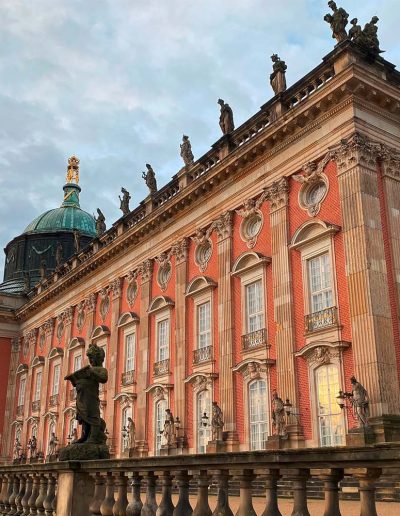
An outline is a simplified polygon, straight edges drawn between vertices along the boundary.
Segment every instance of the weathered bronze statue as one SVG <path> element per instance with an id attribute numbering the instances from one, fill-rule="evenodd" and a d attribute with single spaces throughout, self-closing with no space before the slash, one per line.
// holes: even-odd
<path id="1" fill-rule="evenodd" d="M 344 41 L 347 37 L 347 33 L 345 28 L 348 22 L 349 14 L 342 8 L 338 8 L 334 1 L 331 0 L 327 3 L 333 12 L 333 14 L 327 14 L 324 16 L 324 20 L 329 23 L 332 31 L 332 37 L 336 39 L 338 43 Z"/>
<path id="2" fill-rule="evenodd" d="M 94 215 L 95 220 L 97 236 L 99 236 L 105 232 L 106 230 L 105 216 L 104 215 L 100 209 L 101 208 L 97 208 L 98 217 L 96 218 Z"/>
<path id="3" fill-rule="evenodd" d="M 223 436 L 222 432 L 224 424 L 223 418 L 223 414 L 221 409 L 216 401 L 212 401 L 212 417 L 211 422 L 212 436 L 212 440 L 215 441 L 219 440 L 221 441 Z"/>
<path id="4" fill-rule="evenodd" d="M 41 281 L 45 280 L 47 272 L 47 267 L 46 260 L 42 259 L 41 262 L 39 270 L 40 275 L 40 279 Z"/>
<path id="5" fill-rule="evenodd" d="M 57 242 L 55 257 L 56 267 L 58 267 L 62 264 L 63 256 L 63 247 L 61 243 L 62 242 Z"/>
<path id="6" fill-rule="evenodd" d="M 146 184 L 149 189 L 151 195 L 155 194 L 157 191 L 157 183 L 155 175 L 155 173 L 152 168 L 150 164 L 146 164 L 147 170 L 147 172 L 142 172 L 142 176 L 145 180 Z"/>
<path id="7" fill-rule="evenodd" d="M 284 403 L 282 399 L 278 395 L 277 391 L 274 391 L 272 401 L 272 424 L 275 434 L 282 437 L 286 436 L 287 434 L 285 418 L 285 414 Z"/>
<path id="8" fill-rule="evenodd" d="M 287 87 L 286 82 L 285 74 L 287 69 L 285 62 L 279 58 L 278 54 L 274 54 L 270 57 L 273 63 L 273 71 L 270 77 L 270 82 L 272 87 L 275 94 L 276 95 L 286 90 Z"/>
<path id="9" fill-rule="evenodd" d="M 220 113 L 219 124 L 223 134 L 225 135 L 229 134 L 234 131 L 234 127 L 233 112 L 229 105 L 219 98 L 218 103 L 220 106 Z"/>
<path id="10" fill-rule="evenodd" d="M 89 365 L 65 377 L 66 380 L 70 381 L 76 390 L 76 418 L 82 427 L 81 437 L 72 444 L 60 450 L 59 460 L 69 460 L 78 459 L 82 460 L 100 458 L 109 458 L 109 452 L 106 444 L 107 438 L 105 432 L 106 425 L 104 420 L 100 416 L 99 383 L 107 383 L 108 377 L 107 369 L 102 366 L 105 356 L 104 350 L 96 345 L 91 343 L 86 354 L 89 360 Z"/>
<path id="11" fill-rule="evenodd" d="M 191 144 L 188 136 L 184 135 L 183 134 L 182 144 L 180 144 L 180 154 L 184 162 L 185 166 L 189 166 L 193 164 L 194 160 L 194 157 L 191 148 Z"/>
<path id="12" fill-rule="evenodd" d="M 74 241 L 74 247 L 75 253 L 79 253 L 80 251 L 80 235 L 79 231 L 75 229 L 74 231 L 73 229 Z"/>
<path id="13" fill-rule="evenodd" d="M 129 193 L 126 189 L 122 187 L 121 190 L 123 197 L 119 196 L 120 202 L 120 208 L 123 213 L 124 216 L 130 213 L 129 202 L 131 198 L 130 194 Z"/>

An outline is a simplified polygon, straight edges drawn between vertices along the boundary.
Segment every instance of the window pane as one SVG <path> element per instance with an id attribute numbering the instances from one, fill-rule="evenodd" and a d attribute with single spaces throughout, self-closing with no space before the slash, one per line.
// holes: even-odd
<path id="1" fill-rule="evenodd" d="M 197 395 L 197 453 L 206 453 L 206 447 L 211 437 L 210 425 L 204 426 L 202 423 L 202 417 L 205 412 L 210 419 L 212 410 L 211 403 L 210 391 L 206 390 L 201 392 Z"/>
<path id="2" fill-rule="evenodd" d="M 54 395 L 58 394 L 59 390 L 60 369 L 60 364 L 58 364 L 54 366 L 53 379 L 53 387 L 52 394 Z"/>
<path id="3" fill-rule="evenodd" d="M 164 319 L 166 320 L 159 321 L 157 327 L 157 361 L 161 361 L 165 360 L 169 358 L 169 319 Z"/>
<path id="4" fill-rule="evenodd" d="M 155 438 L 155 454 L 160 456 L 161 444 L 161 431 L 164 427 L 165 417 L 165 412 L 167 408 L 167 400 L 161 400 L 156 404 L 155 409 L 155 426 L 154 430 Z"/>
<path id="5" fill-rule="evenodd" d="M 40 400 L 41 384 L 42 380 L 42 372 L 37 372 L 36 377 L 36 383 L 35 392 L 34 401 L 36 401 Z"/>
<path id="6" fill-rule="evenodd" d="M 262 288 L 262 281 L 258 280 L 245 286 L 246 305 L 247 333 L 253 332 L 263 328 L 264 326 L 264 302 Z"/>
<path id="7" fill-rule="evenodd" d="M 81 369 L 82 359 L 82 355 L 79 354 L 74 357 L 74 371 Z"/>
<path id="8" fill-rule="evenodd" d="M 311 303 L 311 313 L 313 313 L 324 310 L 324 309 L 332 306 L 333 302 L 333 298 L 331 284 L 331 275 L 330 258 L 328 253 L 323 254 L 308 260 L 308 277 L 310 291 Z"/>
<path id="9" fill-rule="evenodd" d="M 135 347 L 135 334 L 130 334 L 126 336 L 125 347 L 125 370 L 126 372 L 135 370 L 134 369 Z"/>
<path id="10" fill-rule="evenodd" d="M 26 379 L 27 378 L 21 378 L 20 382 L 19 395 L 18 405 L 21 406 L 24 404 L 25 397 Z"/>
<path id="11" fill-rule="evenodd" d="M 343 416 L 341 410 L 336 402 L 336 397 L 339 390 L 339 375 L 337 366 L 333 364 L 321 366 L 315 371 L 316 379 L 319 427 L 321 446 L 332 446 L 344 444 L 344 429 Z"/>
<path id="12" fill-rule="evenodd" d="M 267 394 L 265 381 L 261 380 L 258 380 L 251 383 L 249 387 L 249 406 L 250 440 L 250 447 L 252 450 L 263 449 L 268 435 L 267 412 Z"/>
<path id="13" fill-rule="evenodd" d="M 200 349 L 211 345 L 211 309 L 210 302 L 206 302 L 197 306 L 197 348 Z"/>

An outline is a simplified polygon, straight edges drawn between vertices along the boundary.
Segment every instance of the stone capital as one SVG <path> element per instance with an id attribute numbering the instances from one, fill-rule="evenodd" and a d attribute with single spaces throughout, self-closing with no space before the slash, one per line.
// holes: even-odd
<path id="1" fill-rule="evenodd" d="M 288 181 L 286 177 L 282 177 L 282 178 L 274 182 L 268 187 L 264 191 L 264 198 L 269 201 L 270 205 L 270 212 L 275 211 L 283 207 L 287 206 L 288 200 L 289 186 Z"/>
<path id="2" fill-rule="evenodd" d="M 115 278 L 110 284 L 109 288 L 112 293 L 113 297 L 113 299 L 119 298 L 122 294 L 122 279 L 120 278 Z"/>
<path id="3" fill-rule="evenodd" d="M 358 165 L 372 169 L 377 171 L 377 160 L 380 156 L 381 152 L 381 145 L 368 139 L 367 137 L 357 132 L 348 138 L 342 139 L 339 145 L 331 149 L 331 158 L 336 162 L 338 175 L 347 171 Z"/>
<path id="4" fill-rule="evenodd" d="M 188 257 L 188 250 L 189 242 L 187 238 L 183 238 L 183 239 L 173 244 L 172 249 L 172 253 L 175 257 L 176 265 L 178 265 L 182 263 L 187 261 Z"/>
<path id="5" fill-rule="evenodd" d="M 219 218 L 214 221 L 212 225 L 217 234 L 218 240 L 221 241 L 232 236 L 233 220 L 232 213 L 231 211 L 227 211 L 221 214 Z"/>
<path id="6" fill-rule="evenodd" d="M 91 293 L 85 300 L 85 306 L 89 313 L 94 311 L 96 307 L 97 297 L 97 293 Z"/>
<path id="7" fill-rule="evenodd" d="M 22 339 L 19 337 L 13 337 L 11 341 L 12 351 L 14 353 L 19 353 L 21 349 L 21 343 Z"/>
<path id="8" fill-rule="evenodd" d="M 141 275 L 141 282 L 142 284 L 150 281 L 152 276 L 153 270 L 153 261 L 152 259 L 148 259 L 142 263 L 139 268 L 139 271 Z"/>

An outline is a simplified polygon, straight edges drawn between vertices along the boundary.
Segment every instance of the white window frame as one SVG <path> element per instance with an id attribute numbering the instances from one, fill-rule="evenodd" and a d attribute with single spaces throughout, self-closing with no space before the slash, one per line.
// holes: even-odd
<path id="1" fill-rule="evenodd" d="M 162 436 L 160 430 L 163 430 L 165 419 L 166 410 L 168 407 L 168 400 L 164 399 L 160 399 L 162 400 L 157 400 L 154 404 L 154 455 L 159 457 L 161 450 Z"/>
<path id="2" fill-rule="evenodd" d="M 27 376 L 25 375 L 23 376 L 21 376 L 19 384 L 18 401 L 18 406 L 23 406 L 25 403 L 26 388 L 27 380 Z M 23 384 L 23 389 L 22 387 Z"/>
<path id="3" fill-rule="evenodd" d="M 136 340 L 136 331 L 134 330 L 124 332 L 124 372 L 130 372 L 135 370 Z M 130 358 L 128 355 L 128 338 L 132 337 L 133 342 L 132 349 L 132 355 Z M 131 366 L 129 366 L 129 361 L 131 361 Z"/>
<path id="4" fill-rule="evenodd" d="M 243 283 L 244 291 L 244 296 L 243 300 L 245 307 L 245 322 L 246 334 L 252 333 L 260 330 L 265 328 L 265 294 L 263 281 L 261 276 L 251 281 L 247 281 Z M 260 309 L 251 314 L 250 315 L 249 308 L 249 288 L 253 285 L 259 285 L 261 305 Z M 261 324 L 257 324 L 258 327 L 254 329 L 251 329 L 251 319 L 253 316 L 257 320 L 261 319 Z"/>
<path id="5" fill-rule="evenodd" d="M 198 392 L 194 393 L 195 421 L 195 425 L 196 437 L 195 441 L 196 445 L 196 453 L 206 453 L 207 444 L 211 438 L 211 428 L 212 406 L 212 392 L 209 388 Z M 208 401 L 203 405 L 206 405 L 206 409 L 204 411 L 204 406 L 199 404 L 199 398 L 202 396 L 208 396 Z M 208 426 L 203 427 L 202 418 L 204 412 L 206 412 L 208 417 Z"/>
<path id="6" fill-rule="evenodd" d="M 33 401 L 39 401 L 41 398 L 41 394 L 43 379 L 43 369 L 41 368 L 36 370 L 35 379 L 35 385 Z M 37 380 L 40 379 L 40 381 Z"/>
<path id="7" fill-rule="evenodd" d="M 80 369 L 83 365 L 82 366 L 83 358 L 83 354 L 81 350 L 73 354 L 72 365 L 72 372 L 74 372 Z M 80 360 L 80 367 L 78 368 L 76 368 L 76 364 L 78 357 Z"/>
<path id="8" fill-rule="evenodd" d="M 307 258 L 306 264 L 308 293 L 309 297 L 308 301 L 310 310 L 309 314 L 316 313 L 331 307 L 335 306 L 334 301 L 334 284 L 332 272 L 332 259 L 331 254 L 327 251 L 322 252 Z M 328 257 L 329 267 L 329 280 L 330 284 L 328 288 L 321 288 L 317 291 L 314 292 L 312 288 L 312 284 L 311 263 L 318 260 L 321 272 L 321 261 L 324 256 Z M 313 297 L 319 294 L 323 295 L 326 292 L 330 292 L 331 301 L 330 305 L 317 309 L 314 308 Z M 320 277 L 322 278 L 323 275 L 320 271 Z"/>
<path id="9" fill-rule="evenodd" d="M 127 430 L 128 424 L 128 417 L 132 417 L 132 406 L 129 405 L 122 408 L 121 415 L 121 430 L 120 434 L 121 438 L 120 447 L 121 453 L 125 452 L 129 449 L 124 447 L 124 440 L 122 436 L 122 431 L 123 429 Z"/>
<path id="10" fill-rule="evenodd" d="M 267 329 L 267 309 L 265 268 L 264 266 L 260 266 L 240 275 L 241 285 L 241 299 L 242 321 L 242 334 L 245 335 L 251 333 L 248 322 L 247 299 L 247 287 L 253 283 L 260 281 L 261 283 L 262 300 L 263 308 L 263 325 L 260 329 Z"/>
<path id="11" fill-rule="evenodd" d="M 264 378 L 258 378 L 248 382 L 247 387 L 247 394 L 248 416 L 248 423 L 249 431 L 248 429 L 249 441 L 249 449 L 250 451 L 266 449 L 264 447 L 266 441 L 269 434 L 270 422 L 270 415 L 268 399 L 268 381 Z M 265 420 L 260 420 L 254 423 L 251 421 L 252 415 L 252 405 L 251 392 L 252 386 L 257 384 L 261 382 L 265 385 L 265 398 L 261 404 L 265 411 Z M 251 428 L 257 426 L 262 430 L 260 439 L 258 443 L 254 442 L 252 438 L 253 433 Z M 256 444 L 260 444 L 257 448 Z"/>
<path id="12" fill-rule="evenodd" d="M 195 349 L 199 349 L 199 329 L 198 312 L 199 306 L 209 303 L 210 309 L 210 327 L 209 346 L 213 346 L 214 335 L 213 328 L 214 324 L 213 311 L 214 310 L 213 303 L 213 292 L 210 288 L 206 291 L 193 296 L 193 305 L 194 309 L 193 318 L 193 327 L 195 330 Z"/>
<path id="13" fill-rule="evenodd" d="M 59 388 L 61 373 L 61 362 L 55 362 L 53 366 L 52 387 L 52 396 L 58 395 L 59 393 Z M 56 372 L 57 370 L 58 372 L 58 377 L 57 379 Z"/>
<path id="14" fill-rule="evenodd" d="M 156 358 L 156 363 L 161 361 L 170 359 L 171 343 L 171 314 L 169 309 L 158 312 L 155 318 L 155 338 L 156 348 L 155 352 Z M 167 337 L 167 344 L 160 349 L 159 336 L 159 324 L 165 322 L 163 321 L 168 321 L 168 327 L 166 335 Z M 160 352 L 160 350 L 165 348 L 167 351 L 164 357 Z"/>

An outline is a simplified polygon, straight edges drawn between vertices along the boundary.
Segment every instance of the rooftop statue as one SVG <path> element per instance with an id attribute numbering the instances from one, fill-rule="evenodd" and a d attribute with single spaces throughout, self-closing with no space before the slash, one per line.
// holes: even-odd
<path id="1" fill-rule="evenodd" d="M 46 278 L 47 270 L 47 264 L 45 259 L 42 259 L 41 262 L 39 270 L 40 276 L 40 280 L 42 281 Z"/>
<path id="2" fill-rule="evenodd" d="M 79 231 L 75 229 L 74 231 L 73 229 L 74 243 L 74 249 L 75 253 L 79 253 L 80 251 L 80 235 Z"/>
<path id="3" fill-rule="evenodd" d="M 270 76 L 270 82 L 272 87 L 275 94 L 276 95 L 286 90 L 287 87 L 286 82 L 285 74 L 287 69 L 285 62 L 279 58 L 278 54 L 274 54 L 270 57 L 273 63 L 273 71 Z"/>
<path id="4" fill-rule="evenodd" d="M 94 216 L 95 219 L 97 236 L 99 236 L 105 232 L 106 230 L 105 216 L 104 215 L 100 209 L 101 208 L 97 208 L 98 217 L 97 218 Z"/>
<path id="5" fill-rule="evenodd" d="M 76 418 L 78 422 L 82 427 L 82 435 L 76 442 L 60 450 L 59 459 L 63 460 L 109 458 L 109 452 L 106 444 L 107 438 L 105 432 L 106 426 L 105 422 L 100 416 L 99 383 L 105 384 L 108 379 L 108 374 L 107 369 L 103 367 L 105 355 L 103 348 L 99 347 L 95 344 L 91 344 L 86 353 L 90 364 L 66 376 L 65 379 L 71 382 L 76 390 Z"/>
<path id="6" fill-rule="evenodd" d="M 123 197 L 119 196 L 120 202 L 120 208 L 123 213 L 124 216 L 130 213 L 129 202 L 131 198 L 130 194 L 129 193 L 126 189 L 122 187 L 121 190 Z"/>
<path id="7" fill-rule="evenodd" d="M 155 173 L 152 168 L 150 164 L 146 164 L 147 170 L 147 172 L 142 172 L 142 176 L 145 180 L 146 184 L 149 189 L 150 193 L 150 195 L 154 195 L 157 191 L 157 183 L 155 175 Z"/>
<path id="8" fill-rule="evenodd" d="M 55 257 L 56 267 L 58 267 L 62 264 L 63 258 L 63 247 L 61 243 L 62 242 L 57 242 Z"/>
<path id="9" fill-rule="evenodd" d="M 376 58 L 379 54 L 383 52 L 379 47 L 380 43 L 377 34 L 378 30 L 377 23 L 380 19 L 376 16 L 373 16 L 370 22 L 365 24 L 364 28 L 355 40 L 370 56 Z"/>
<path id="10" fill-rule="evenodd" d="M 362 30 L 360 25 L 358 25 L 358 20 L 357 18 L 353 18 L 350 22 L 352 26 L 349 31 L 348 36 L 352 41 L 357 42 L 362 33 Z"/>
<path id="11" fill-rule="evenodd" d="M 220 113 L 219 124 L 222 131 L 223 135 L 229 134 L 234 131 L 234 127 L 233 112 L 229 105 L 219 98 L 218 103 L 220 106 Z"/>
<path id="12" fill-rule="evenodd" d="M 191 144 L 188 136 L 184 135 L 183 134 L 182 144 L 180 144 L 180 154 L 184 162 L 185 166 L 189 166 L 193 164 L 194 160 L 194 157 L 191 148 Z"/>
<path id="13" fill-rule="evenodd" d="M 80 160 L 75 156 L 71 156 L 68 160 L 68 164 L 66 180 L 67 183 L 72 183 L 79 184 L 79 166 Z"/>
<path id="14" fill-rule="evenodd" d="M 347 33 L 345 29 L 348 21 L 349 14 L 342 8 L 338 8 L 335 1 L 330 0 L 327 5 L 329 6 L 333 12 L 333 14 L 327 14 L 324 16 L 324 20 L 329 23 L 332 31 L 332 37 L 336 39 L 338 43 L 344 41 L 347 37 Z"/>

